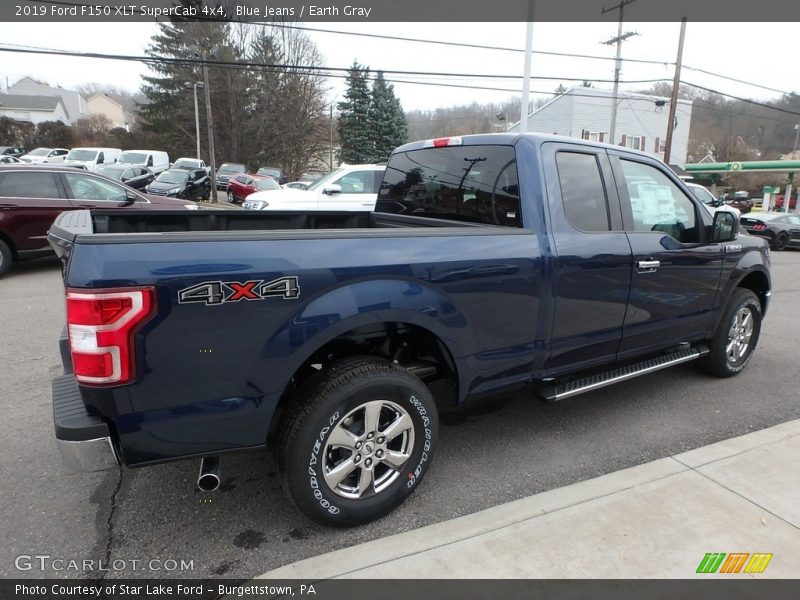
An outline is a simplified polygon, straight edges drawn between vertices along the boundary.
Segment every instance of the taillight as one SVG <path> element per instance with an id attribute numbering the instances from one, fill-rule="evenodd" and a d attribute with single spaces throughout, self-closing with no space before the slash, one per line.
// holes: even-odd
<path id="1" fill-rule="evenodd" d="M 152 316 L 156 307 L 155 289 L 150 287 L 128 289 L 96 290 L 71 289 L 67 291 L 67 321 L 73 370 L 77 380 L 82 383 L 95 385 L 122 384 L 128 383 L 135 378 L 134 344 L 133 335 L 136 329 Z"/>
<path id="2" fill-rule="evenodd" d="M 766 224 L 762 223 L 756 223 L 753 227 L 754 230 L 759 231 L 763 231 L 767 229 L 767 228 Z"/>
<path id="3" fill-rule="evenodd" d="M 428 148 L 432 147 L 437 148 L 460 145 L 462 145 L 463 142 L 461 137 L 447 137 L 445 138 L 441 138 L 431 139 L 424 141 L 423 146 L 424 148 Z"/>

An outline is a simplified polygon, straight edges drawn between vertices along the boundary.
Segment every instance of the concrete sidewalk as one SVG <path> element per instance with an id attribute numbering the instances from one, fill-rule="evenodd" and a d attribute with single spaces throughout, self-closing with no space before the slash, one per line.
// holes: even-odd
<path id="1" fill-rule="evenodd" d="M 800 419 L 763 430 L 488 509 L 481 512 L 294 563 L 263 574 L 261 578 L 302 579 L 349 578 L 631 578 L 751 577 L 800 578 Z M 770 553 L 774 555 L 763 574 L 696 574 L 697 567 L 708 552 L 741 553 Z"/>

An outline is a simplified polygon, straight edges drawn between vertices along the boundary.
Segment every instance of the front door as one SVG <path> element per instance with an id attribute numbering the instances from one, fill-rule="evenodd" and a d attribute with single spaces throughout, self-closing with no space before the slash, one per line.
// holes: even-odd
<path id="1" fill-rule="evenodd" d="M 633 254 L 631 290 L 624 326 L 619 358 L 662 349 L 672 345 L 704 339 L 710 324 L 715 297 L 719 286 L 724 256 L 722 245 L 708 241 L 711 217 L 690 193 L 685 192 L 676 176 L 664 165 L 648 158 L 612 152 L 612 164 L 621 199 L 623 218 Z"/>
<path id="2" fill-rule="evenodd" d="M 319 198 L 319 210 L 373 211 L 377 196 L 377 189 L 382 175 L 381 171 L 373 170 L 352 171 L 331 182 L 331 185 L 335 184 L 341 186 L 341 192 L 332 194 L 321 194 Z"/>

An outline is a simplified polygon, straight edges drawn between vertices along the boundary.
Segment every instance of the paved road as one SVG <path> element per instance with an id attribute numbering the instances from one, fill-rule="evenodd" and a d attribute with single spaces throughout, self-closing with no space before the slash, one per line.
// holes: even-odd
<path id="1" fill-rule="evenodd" d="M 44 576 L 38 569 L 20 573 L 14 569 L 14 557 L 23 554 L 43 554 L 66 559 L 115 561 L 153 558 L 194 561 L 190 576 L 250 577 L 302 558 L 444 520 L 800 417 L 800 404 L 796 388 L 800 331 L 800 252 L 774 253 L 774 296 L 759 349 L 745 373 L 732 380 L 714 380 L 685 365 L 550 406 L 524 393 L 496 398 L 493 403 L 443 417 L 439 451 L 425 482 L 402 507 L 378 522 L 350 530 L 332 530 L 314 524 L 290 507 L 280 491 L 274 459 L 265 451 L 223 459 L 223 487 L 207 501 L 194 488 L 197 464 L 188 462 L 130 471 L 88 475 L 68 473 L 61 465 L 52 440 L 49 379 L 61 370 L 55 341 L 62 324 L 62 289 L 56 262 L 25 264 L 0 281 L 0 392 L 6 417 L 0 420 L 0 502 L 4 510 L 0 524 L 0 576 Z M 125 570 L 108 575 L 167 576 L 170 572 L 133 571 L 129 561 Z M 73 570 L 61 576 L 80 575 Z"/>

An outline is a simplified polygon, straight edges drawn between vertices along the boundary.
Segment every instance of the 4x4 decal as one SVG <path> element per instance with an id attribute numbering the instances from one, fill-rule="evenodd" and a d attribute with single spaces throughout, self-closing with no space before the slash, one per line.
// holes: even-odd
<path id="1" fill-rule="evenodd" d="M 183 289 L 178 292 L 178 300 L 180 304 L 193 303 L 202 303 L 208 306 L 217 306 L 222 304 L 244 300 L 252 301 L 265 299 L 271 297 L 281 297 L 285 299 L 298 299 L 300 292 L 298 276 L 280 278 L 266 282 L 259 280 L 251 280 L 243 283 L 239 282 L 233 282 L 211 281 L 198 284 Z"/>

